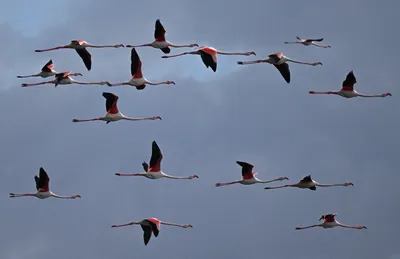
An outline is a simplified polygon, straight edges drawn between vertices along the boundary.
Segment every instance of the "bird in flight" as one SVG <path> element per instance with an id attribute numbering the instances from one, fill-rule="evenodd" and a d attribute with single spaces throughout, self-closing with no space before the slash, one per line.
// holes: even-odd
<path id="1" fill-rule="evenodd" d="M 392 96 L 392 94 L 387 92 L 382 94 L 366 94 L 358 93 L 358 92 L 354 90 L 354 86 L 357 82 L 356 78 L 354 75 L 353 71 L 350 71 L 347 75 L 345 80 L 342 83 L 342 88 L 338 91 L 331 91 L 321 92 L 313 91 L 309 91 L 309 94 L 331 94 L 338 95 L 345 98 L 364 97 L 383 97 Z"/>
<path id="2" fill-rule="evenodd" d="M 151 85 L 169 84 L 173 84 L 176 85 L 174 81 L 152 82 L 148 81 L 147 79 L 143 77 L 142 70 L 142 63 L 139 57 L 135 48 L 132 48 L 131 53 L 131 73 L 132 77 L 129 81 L 120 83 L 112 84 L 109 83 L 108 86 L 115 86 L 128 85 L 135 86 L 137 90 L 143 90 L 146 86 L 146 84 Z"/>
<path id="3" fill-rule="evenodd" d="M 171 51 L 170 47 L 176 48 L 189 47 L 198 47 L 198 44 L 194 43 L 193 44 L 179 45 L 173 44 L 170 42 L 166 40 L 165 35 L 166 31 L 164 27 L 160 21 L 160 19 L 157 19 L 155 23 L 154 39 L 156 39 L 151 43 L 133 46 L 134 45 L 126 45 L 126 47 L 136 48 L 137 47 L 151 47 L 159 49 L 164 53 L 167 54 Z"/>
<path id="4" fill-rule="evenodd" d="M 146 246 L 148 244 L 153 233 L 155 237 L 159 237 L 158 236 L 160 229 L 160 225 L 165 225 L 178 227 L 185 228 L 192 228 L 194 227 L 190 224 L 179 224 L 160 221 L 159 219 L 155 218 L 148 218 L 141 221 L 127 223 L 127 224 L 116 225 L 112 225 L 112 228 L 130 226 L 136 225 L 140 225 L 143 231 L 143 235 L 144 243 Z"/>
<path id="5" fill-rule="evenodd" d="M 73 79 L 71 76 L 82 76 L 82 74 L 80 73 L 63 72 L 55 75 L 55 79 L 50 81 L 34 83 L 29 84 L 25 83 L 22 84 L 22 87 L 27 87 L 40 85 L 47 84 L 54 84 L 56 88 L 59 85 L 75 84 L 84 85 L 105 85 L 110 83 L 106 81 L 96 82 L 84 82 Z"/>
<path id="6" fill-rule="evenodd" d="M 43 52 L 55 50 L 60 49 L 75 49 L 75 50 L 81 58 L 84 63 L 87 70 L 91 70 L 92 64 L 92 60 L 91 55 L 87 48 L 115 48 L 124 47 L 124 45 L 122 44 L 108 45 L 94 45 L 87 42 L 83 40 L 72 40 L 69 44 L 61 46 L 54 47 L 52 48 L 39 50 L 35 50 L 35 52 Z"/>
<path id="7" fill-rule="evenodd" d="M 102 96 L 106 99 L 106 114 L 104 117 L 100 117 L 89 119 L 77 120 L 79 119 L 73 119 L 73 122 L 78 122 L 99 121 L 105 121 L 106 123 L 107 124 L 111 122 L 122 120 L 138 121 L 141 120 L 157 120 L 157 119 L 161 120 L 161 116 L 156 116 L 144 118 L 134 118 L 128 117 L 122 114 L 119 110 L 117 106 L 117 104 L 119 97 L 116 95 L 112 93 L 107 92 L 103 92 Z"/>
<path id="8" fill-rule="evenodd" d="M 54 68 L 54 64 L 52 60 L 49 60 L 42 68 L 40 73 L 24 76 L 17 76 L 17 78 L 22 78 L 35 77 L 39 77 L 46 78 L 52 76 L 54 76 L 59 73 L 57 72 L 52 68 Z M 72 73 L 74 74 L 82 76 L 82 74 L 80 73 Z"/>
<path id="9" fill-rule="evenodd" d="M 36 188 L 37 192 L 36 193 L 20 194 L 10 193 L 9 196 L 10 198 L 25 197 L 35 197 L 40 199 L 44 199 L 52 197 L 54 198 L 69 199 L 81 198 L 81 195 L 61 196 L 56 194 L 50 191 L 49 187 L 49 183 L 50 179 L 47 173 L 43 168 L 44 167 L 40 167 L 39 174 L 39 176 L 35 175 L 34 178 L 36 184 Z"/>
<path id="10" fill-rule="evenodd" d="M 191 55 L 200 55 L 202 60 L 204 64 L 207 68 L 210 67 L 215 73 L 217 69 L 217 54 L 224 55 L 246 55 L 244 56 L 256 55 L 256 53 L 254 52 L 224 52 L 211 47 L 206 46 L 202 46 L 193 51 L 187 52 L 186 52 L 179 54 L 167 56 L 163 56 L 160 58 L 171 58 L 190 54 Z"/>
<path id="11" fill-rule="evenodd" d="M 336 213 L 332 214 L 323 214 L 319 220 L 323 220 L 323 223 L 319 224 L 315 224 L 310 226 L 302 227 L 296 227 L 296 230 L 301 230 L 316 227 L 328 228 L 339 227 L 354 229 L 367 229 L 367 227 L 365 226 L 351 226 L 342 224 L 337 221 L 336 222 L 335 216 L 338 214 Z"/>
<path id="12" fill-rule="evenodd" d="M 305 46 L 309 46 L 312 45 L 323 48 L 331 48 L 331 46 L 327 45 L 322 45 L 315 42 L 322 42 L 323 40 L 323 38 L 315 39 L 302 39 L 299 37 L 295 37 L 299 40 L 298 41 L 292 42 L 283 42 L 286 44 L 301 44 Z"/>
<path id="13" fill-rule="evenodd" d="M 176 179 L 190 179 L 199 178 L 198 175 L 184 176 L 173 176 L 166 174 L 162 171 L 161 170 L 161 161 L 163 157 L 163 156 L 159 147 L 156 142 L 157 141 L 153 141 L 152 144 L 152 152 L 150 162 L 148 165 L 146 162 L 141 163 L 145 172 L 141 173 L 124 174 L 120 173 L 115 173 L 115 175 L 120 176 L 141 176 L 145 177 L 149 179 L 157 179 L 161 178 Z"/>
<path id="14" fill-rule="evenodd" d="M 276 189 L 288 187 L 296 187 L 302 189 L 309 189 L 315 191 L 316 191 L 317 187 L 326 187 L 345 186 L 354 186 L 354 184 L 350 182 L 346 182 L 341 184 L 321 184 L 315 181 L 311 178 L 311 175 L 309 175 L 305 177 L 297 183 L 295 184 L 290 184 L 281 186 L 273 187 L 266 187 L 263 189 Z"/>
<path id="15" fill-rule="evenodd" d="M 231 182 L 222 183 L 218 183 L 214 186 L 217 187 L 224 186 L 228 185 L 237 184 L 237 183 L 245 185 L 250 185 L 258 183 L 268 183 L 276 181 L 288 180 L 288 177 L 280 177 L 272 180 L 264 181 L 260 180 L 254 176 L 258 173 L 252 171 L 253 167 L 253 165 L 249 164 L 250 163 L 240 161 L 236 161 L 237 164 L 242 167 L 242 179 Z"/>
<path id="16" fill-rule="evenodd" d="M 270 55 L 265 59 L 250 61 L 238 61 L 237 64 L 242 65 L 254 64 L 261 63 L 268 63 L 274 65 L 279 71 L 284 79 L 289 84 L 291 80 L 291 76 L 288 63 L 286 62 L 291 62 L 301 64 L 309 65 L 313 66 L 322 65 L 322 63 L 320 62 L 308 62 L 298 61 L 284 56 L 282 52 L 278 52 Z"/>

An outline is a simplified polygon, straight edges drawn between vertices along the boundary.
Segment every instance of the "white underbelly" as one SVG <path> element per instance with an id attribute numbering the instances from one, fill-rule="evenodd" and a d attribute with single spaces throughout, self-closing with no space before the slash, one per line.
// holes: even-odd
<path id="1" fill-rule="evenodd" d="M 51 193 L 49 192 L 37 192 L 36 195 L 37 198 L 41 199 L 45 199 L 51 197 Z"/>
<path id="2" fill-rule="evenodd" d="M 332 228 L 337 226 L 337 223 L 335 222 L 327 222 L 323 223 L 322 227 L 325 228 Z"/>
<path id="3" fill-rule="evenodd" d="M 163 42 L 158 41 L 154 41 L 152 44 L 153 47 L 158 48 L 165 48 L 169 46 L 167 45 L 169 45 L 167 41 L 161 41 Z"/>
<path id="4" fill-rule="evenodd" d="M 160 172 L 147 172 L 146 175 L 147 178 L 152 179 L 157 179 L 163 177 L 163 174 Z"/>
<path id="5" fill-rule="evenodd" d="M 129 84 L 135 86 L 139 86 L 147 83 L 146 82 L 146 81 L 144 77 L 140 78 L 132 78 L 129 82 Z"/>
<path id="6" fill-rule="evenodd" d="M 73 83 L 73 80 L 70 78 L 64 78 L 66 79 L 62 79 L 58 84 L 62 85 L 69 84 Z"/>
<path id="7" fill-rule="evenodd" d="M 245 185 L 249 185 L 257 183 L 256 179 L 252 178 L 250 179 L 243 179 L 241 182 L 241 184 Z"/>
<path id="8" fill-rule="evenodd" d="M 353 91 L 339 91 L 338 94 L 343 97 L 348 98 L 358 97 L 357 96 L 357 94 Z"/>
<path id="9" fill-rule="evenodd" d="M 121 119 L 123 117 L 121 113 L 111 114 L 112 113 L 108 113 L 105 115 L 105 119 L 108 121 L 117 121 Z"/>

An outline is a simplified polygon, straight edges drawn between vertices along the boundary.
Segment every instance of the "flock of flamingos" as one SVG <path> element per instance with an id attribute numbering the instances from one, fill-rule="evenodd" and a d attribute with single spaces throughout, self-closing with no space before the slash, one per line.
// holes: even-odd
<path id="1" fill-rule="evenodd" d="M 55 72 L 52 60 L 45 64 L 40 73 L 26 76 L 17 76 L 18 78 L 37 77 L 55 77 L 50 81 L 28 84 L 24 83 L 21 87 L 26 87 L 47 84 L 61 85 L 72 84 L 90 85 L 91 84 L 108 85 L 109 87 L 125 85 L 135 86 L 137 90 L 142 90 L 148 85 L 175 84 L 175 81 L 152 82 L 147 80 L 142 73 L 142 63 L 135 48 L 142 47 L 151 47 L 159 49 L 165 54 L 169 54 L 172 48 L 197 47 L 197 49 L 179 54 L 166 56 L 161 58 L 169 58 L 187 55 L 200 55 L 202 61 L 207 68 L 210 67 L 215 73 L 217 69 L 217 54 L 224 55 L 256 55 L 255 52 L 224 52 L 208 46 L 201 46 L 197 44 L 177 45 L 166 40 L 165 35 L 166 31 L 158 18 L 155 23 L 154 42 L 135 46 L 119 44 L 113 45 L 94 45 L 82 40 L 73 40 L 67 45 L 40 50 L 34 52 L 42 52 L 60 49 L 75 49 L 82 60 L 87 70 L 91 70 L 92 64 L 91 54 L 86 48 L 116 48 L 125 47 L 132 48 L 131 55 L 131 80 L 124 82 L 111 84 L 107 81 L 93 82 L 83 82 L 74 79 L 70 76 L 83 76 L 79 72 Z M 153 140 L 151 157 L 149 163 L 142 162 L 144 172 L 130 174 L 116 173 L 117 176 L 141 176 L 151 179 L 167 178 L 172 179 L 196 179 L 197 175 L 182 177 L 168 175 L 161 170 L 162 153 L 157 143 Z M 123 115 L 117 107 L 118 96 L 108 92 L 103 92 L 103 96 L 106 100 L 106 114 L 102 117 L 87 119 L 73 119 L 73 122 L 83 122 L 100 120 L 108 123 L 120 120 L 161 120 L 161 116 L 155 116 L 144 118 L 134 118 Z M 238 61 L 237 64 L 242 65 L 262 63 L 269 63 L 276 67 L 286 82 L 290 83 L 291 77 L 288 62 L 317 66 L 323 64 L 319 62 L 307 62 L 299 61 L 289 58 L 279 52 L 270 55 L 265 59 L 250 61 Z M 58 195 L 50 191 L 49 184 L 50 178 L 44 169 L 40 167 L 39 176 L 34 176 L 37 193 L 19 194 L 10 193 L 10 198 L 30 196 L 45 199 L 50 197 L 66 199 L 82 198 L 80 195 L 64 196 Z M 152 235 L 158 236 L 161 224 L 186 228 L 192 228 L 192 224 L 178 224 L 165 222 L 155 218 L 149 218 L 139 221 L 118 225 L 111 226 L 118 227 L 140 225 L 143 231 L 144 244 L 147 245 Z M 340 90 L 323 92 L 309 91 L 310 94 L 335 94 L 346 98 L 361 97 L 382 97 L 391 96 L 391 93 L 375 94 L 362 94 L 354 90 L 354 85 L 357 81 L 352 70 L 350 71 L 343 82 Z M 242 179 L 230 182 L 218 183 L 214 186 L 218 187 L 236 184 L 249 185 L 260 183 L 269 183 L 277 181 L 289 180 L 286 176 L 267 181 L 263 181 L 257 178 L 252 164 L 241 161 L 235 162 L 241 167 Z M 263 189 L 275 189 L 289 187 L 294 187 L 316 191 L 317 187 L 354 186 L 350 181 L 342 184 L 322 184 L 315 181 L 308 175 L 295 184 L 290 184 L 274 187 L 267 187 Z M 351 226 L 342 224 L 335 219 L 336 213 L 321 215 L 322 223 L 304 227 L 297 227 L 296 230 L 318 227 L 326 228 L 341 227 L 355 229 L 366 229 L 366 226 Z M 332 48 L 318 43 L 324 39 L 302 39 L 298 37 L 296 42 L 283 42 L 287 44 L 301 44 L 305 46 L 314 46 L 324 48 Z"/>

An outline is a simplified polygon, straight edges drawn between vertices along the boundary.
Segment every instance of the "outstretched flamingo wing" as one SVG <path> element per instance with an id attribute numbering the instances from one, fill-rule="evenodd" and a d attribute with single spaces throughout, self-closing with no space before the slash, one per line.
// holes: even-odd
<path id="1" fill-rule="evenodd" d="M 143 235 L 144 243 L 146 246 L 149 242 L 151 238 L 152 234 L 152 229 L 150 225 L 141 225 L 142 231 L 143 229 Z"/>
<path id="2" fill-rule="evenodd" d="M 70 74 L 70 72 L 61 72 L 63 73 L 59 73 L 55 75 L 56 80 L 55 85 L 56 86 L 64 79 L 68 78 Z"/>
<path id="3" fill-rule="evenodd" d="M 47 173 L 46 172 L 43 168 L 44 167 L 40 167 L 39 173 L 39 177 L 35 175 L 34 179 L 35 179 L 36 184 L 36 188 L 37 190 L 46 191 L 46 192 L 49 191 L 49 184 L 50 178 L 49 178 Z"/>
<path id="4" fill-rule="evenodd" d="M 311 175 L 309 175 L 305 177 L 299 182 L 306 183 L 312 182 L 312 180 Z"/>
<path id="5" fill-rule="evenodd" d="M 156 142 L 157 141 L 153 141 L 152 144 L 152 153 L 149 165 L 149 167 L 148 171 L 151 172 L 159 172 L 161 169 L 161 161 L 163 156 L 159 147 Z"/>
<path id="6" fill-rule="evenodd" d="M 283 77 L 286 82 L 289 83 L 290 83 L 291 77 L 289 67 L 289 66 L 286 62 L 284 63 L 283 63 L 279 65 L 274 64 L 274 66 L 278 69 L 280 73 Z"/>
<path id="7" fill-rule="evenodd" d="M 50 61 L 49 61 L 42 67 L 41 71 L 44 72 L 51 72 L 54 67 L 54 65 L 51 59 Z"/>
<path id="8" fill-rule="evenodd" d="M 307 41 L 312 41 L 319 42 L 323 41 L 323 38 L 318 38 L 320 39 L 307 39 Z"/>
<path id="9" fill-rule="evenodd" d="M 139 57 L 138 53 L 137 53 L 135 48 L 132 48 L 131 53 L 131 73 L 132 77 L 137 78 L 142 78 L 142 63 Z"/>
<path id="10" fill-rule="evenodd" d="M 117 102 L 119 98 L 118 96 L 112 93 L 107 92 L 103 92 L 102 96 L 105 98 L 106 98 L 106 109 L 107 113 L 115 114 L 119 112 L 117 105 Z"/>
<path id="11" fill-rule="evenodd" d="M 236 161 L 236 163 L 242 167 L 242 175 L 243 179 L 249 179 L 253 178 L 253 174 L 252 169 L 253 169 L 253 165 L 249 164 L 250 163 L 240 161 Z"/>
<path id="12" fill-rule="evenodd" d="M 76 51 L 83 61 L 85 65 L 88 70 L 91 70 L 92 61 L 91 58 L 91 54 L 89 52 L 86 48 L 81 48 L 83 49 L 75 49 Z"/>
<path id="13" fill-rule="evenodd" d="M 320 220 L 323 219 L 325 223 L 326 222 L 334 222 L 335 220 L 335 216 L 338 214 L 325 214 L 321 216 Z"/>
<path id="14" fill-rule="evenodd" d="M 354 84 L 357 83 L 356 79 L 354 75 L 353 71 L 350 71 L 347 75 L 345 80 L 342 83 L 342 91 L 353 91 L 354 89 Z"/>
<path id="15" fill-rule="evenodd" d="M 152 229 L 153 233 L 155 236 L 156 237 L 158 236 L 160 229 L 160 221 L 158 219 L 154 218 L 148 218 L 147 220 Z"/>
<path id="16" fill-rule="evenodd" d="M 157 19 L 155 23 L 155 26 L 154 37 L 156 41 L 165 41 L 165 35 L 166 31 L 162 24 L 161 25 L 160 19 Z"/>

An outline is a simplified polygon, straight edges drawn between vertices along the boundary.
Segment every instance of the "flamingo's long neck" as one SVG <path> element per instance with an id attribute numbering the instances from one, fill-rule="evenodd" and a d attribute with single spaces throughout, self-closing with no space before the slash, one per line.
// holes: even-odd
<path id="1" fill-rule="evenodd" d="M 35 50 L 35 52 L 43 52 L 55 50 L 59 49 L 68 48 L 70 47 L 68 46 L 56 46 L 58 47 L 51 48 L 40 50 Z"/>
<path id="2" fill-rule="evenodd" d="M 218 54 L 225 55 L 249 55 L 249 53 L 247 52 L 229 52 L 217 51 Z"/>
<path id="3" fill-rule="evenodd" d="M 311 62 L 299 61 L 291 59 L 287 57 L 284 57 L 285 61 L 288 62 L 296 63 L 301 64 L 310 65 L 314 65 L 317 63 L 315 62 Z"/>
<path id="4" fill-rule="evenodd" d="M 297 184 L 290 184 L 286 185 L 273 187 L 266 187 L 263 189 L 276 189 L 288 187 L 298 187 Z"/>
<path id="5" fill-rule="evenodd" d="M 184 225 L 174 223 L 164 222 L 160 222 L 160 224 L 172 226 L 180 227 L 184 228 Z"/>
<path id="6" fill-rule="evenodd" d="M 275 178 L 277 179 L 269 180 L 258 180 L 257 178 L 257 182 L 262 183 L 268 183 L 272 182 L 279 181 L 282 179 L 280 178 Z"/>
<path id="7" fill-rule="evenodd" d="M 146 83 L 149 85 L 155 85 L 168 84 L 168 81 L 158 82 L 150 82 L 146 80 Z"/>
<path id="8" fill-rule="evenodd" d="M 51 196 L 55 198 L 66 199 L 74 199 L 81 196 L 78 195 L 64 196 L 63 196 L 52 193 L 51 192 Z"/>
<path id="9" fill-rule="evenodd" d="M 192 179 L 195 177 L 193 176 L 173 176 L 166 174 L 162 172 L 162 175 L 167 178 L 172 179 Z"/>
<path id="10" fill-rule="evenodd" d="M 219 183 L 216 185 L 221 186 L 225 186 L 239 183 L 242 181 L 233 181 L 233 182 Z"/>
<path id="11" fill-rule="evenodd" d="M 122 119 L 127 120 L 133 121 L 146 120 L 153 120 L 153 119 L 152 117 L 140 118 L 135 118 L 129 117 L 122 115 Z"/>
<path id="12" fill-rule="evenodd" d="M 11 198 L 22 197 L 29 197 L 36 196 L 36 194 L 17 194 L 11 193 L 10 196 Z"/>
<path id="13" fill-rule="evenodd" d="M 315 183 L 316 186 L 321 187 L 327 187 L 342 186 L 347 186 L 344 184 L 325 184 Z"/>
<path id="14" fill-rule="evenodd" d="M 120 176 L 146 176 L 147 174 L 147 172 L 143 172 L 145 173 L 135 173 L 127 174 L 119 173 L 115 173 L 115 175 Z"/>

